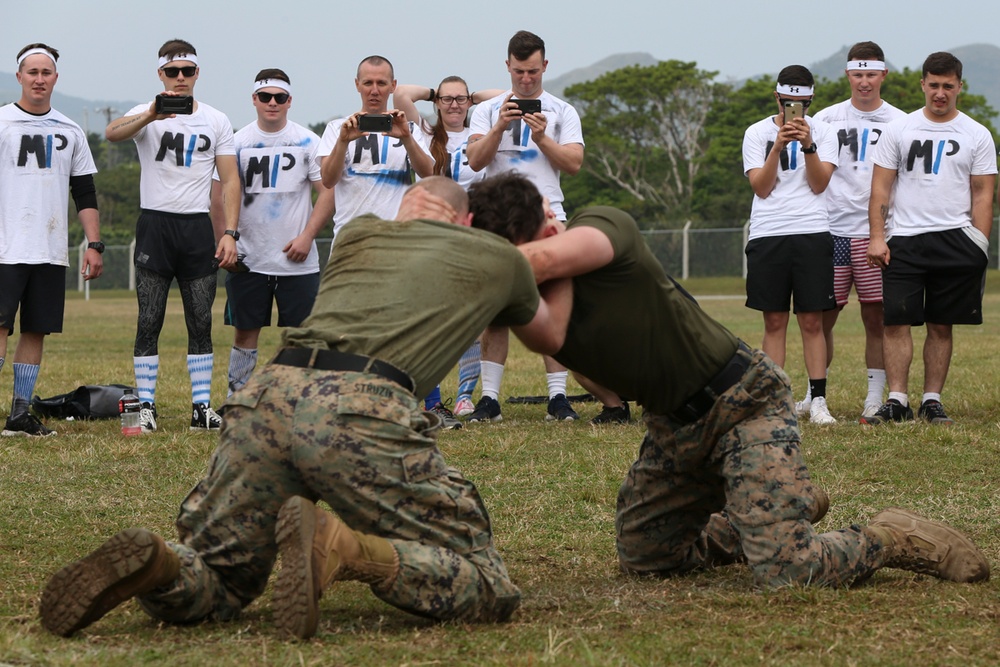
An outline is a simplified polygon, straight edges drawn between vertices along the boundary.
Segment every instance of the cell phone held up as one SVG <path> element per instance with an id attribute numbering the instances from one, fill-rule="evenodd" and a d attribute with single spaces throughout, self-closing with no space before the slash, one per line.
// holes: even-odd
<path id="1" fill-rule="evenodd" d="M 799 118 L 803 118 L 804 112 L 802 101 L 785 101 L 783 111 L 783 124 L 789 123 L 794 119 Z"/>
<path id="2" fill-rule="evenodd" d="M 512 101 L 516 103 L 518 109 L 524 114 L 541 113 L 542 109 L 540 99 L 513 99 Z"/>
<path id="3" fill-rule="evenodd" d="M 374 132 L 387 133 L 392 130 L 393 116 L 388 114 L 364 114 L 358 117 L 358 129 L 363 132 Z"/>
<path id="4" fill-rule="evenodd" d="M 193 113 L 194 99 L 192 96 L 171 96 L 160 94 L 155 97 L 155 112 L 158 114 L 166 114 L 189 115 Z"/>

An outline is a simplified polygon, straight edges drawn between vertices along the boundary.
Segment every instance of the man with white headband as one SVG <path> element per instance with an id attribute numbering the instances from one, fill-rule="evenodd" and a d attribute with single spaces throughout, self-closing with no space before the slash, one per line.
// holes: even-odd
<path id="1" fill-rule="evenodd" d="M 874 148 L 888 123 L 906 114 L 880 98 L 880 92 L 887 70 L 883 51 L 876 43 L 868 41 L 854 44 L 849 51 L 846 72 L 852 97 L 816 113 L 815 119 L 828 123 L 837 133 L 839 149 L 839 166 L 832 177 L 826 194 L 830 228 L 834 243 L 834 287 L 837 308 L 823 312 L 823 329 L 826 342 L 826 368 L 830 367 L 834 353 L 833 329 L 840 313 L 847 303 L 852 284 L 856 290 L 865 334 L 865 351 L 867 394 L 863 402 L 862 418 L 871 417 L 882 404 L 886 376 L 882 350 L 882 272 L 867 261 L 868 231 L 868 209 Z M 811 394 L 807 392 L 805 398 L 796 404 L 798 415 L 810 414 Z"/>
<path id="2" fill-rule="evenodd" d="M 68 253 L 68 200 L 71 193 L 88 243 L 80 273 L 88 280 L 101 276 L 103 266 L 96 193 L 92 176 L 97 171 L 85 134 L 78 125 L 51 107 L 51 98 L 58 75 L 56 65 L 59 52 L 43 43 L 27 45 L 18 53 L 16 78 L 23 90 L 19 101 L 0 108 L 0 288 L 0 369 L 4 365 L 9 334 L 13 331 L 15 317 L 20 307 L 20 335 L 13 359 L 13 400 L 1 435 L 47 436 L 55 434 L 30 413 L 29 408 L 39 371 L 45 334 L 62 332 Z"/>
<path id="3" fill-rule="evenodd" d="M 257 363 L 259 335 L 262 327 L 271 325 L 272 303 L 278 303 L 278 327 L 297 326 L 310 314 L 320 281 L 318 253 L 314 239 L 333 217 L 334 191 L 322 185 L 319 165 L 316 158 L 320 137 L 307 128 L 287 119 L 292 99 L 290 79 L 283 70 L 271 68 L 260 71 L 255 78 L 252 99 L 258 119 L 235 133 L 235 141 L 243 200 L 240 212 L 238 252 L 245 255 L 249 272 L 229 272 L 226 277 L 227 304 L 225 321 L 236 329 L 230 356 L 228 379 L 229 395 L 246 384 Z M 214 211 L 223 204 L 220 183 L 213 183 L 213 219 L 220 218 Z M 314 209 L 311 194 L 314 189 L 319 195 Z"/>
<path id="4" fill-rule="evenodd" d="M 868 211 L 870 238 L 867 254 L 870 263 L 882 269 L 884 322 L 883 351 L 889 392 L 887 400 L 872 417 L 862 417 L 863 425 L 913 420 L 907 394 L 909 370 L 913 355 L 912 327 L 925 324 L 923 396 L 916 416 L 932 424 L 953 424 L 940 401 L 953 350 L 953 325 L 982 325 L 982 300 L 993 216 L 993 196 L 997 172 L 995 143 L 989 130 L 956 108 L 962 85 L 962 62 L 950 53 L 936 52 L 927 57 L 922 68 L 921 86 L 925 96 L 925 106 L 887 125 L 874 152 L 874 168 Z"/>
<path id="5" fill-rule="evenodd" d="M 836 135 L 828 125 L 804 116 L 813 96 L 814 78 L 804 66 L 792 65 L 780 71 L 774 95 L 778 113 L 754 124 L 746 130 L 743 145 L 744 169 L 754 192 L 747 248 L 746 307 L 762 311 L 765 331 L 761 348 L 780 366 L 785 367 L 786 341 L 790 304 L 794 295 L 794 310 L 801 333 L 811 395 L 810 420 L 821 425 L 835 423 L 825 401 L 826 365 L 826 344 L 822 330 L 823 311 L 834 308 L 833 244 L 829 229 L 825 192 L 836 166 L 837 156 Z"/>
<path id="6" fill-rule="evenodd" d="M 140 413 L 143 432 L 156 431 L 155 393 L 159 370 L 158 338 L 163 324 L 171 280 L 178 279 L 188 333 L 187 363 L 192 387 L 191 429 L 219 429 L 222 420 L 209 406 L 213 364 L 212 329 L 212 307 L 216 292 L 216 267 L 235 268 L 237 232 L 240 201 L 239 182 L 232 127 L 225 114 L 192 98 L 199 73 L 197 54 L 190 43 L 177 39 L 166 42 L 159 51 L 157 74 L 164 86 L 163 99 L 186 98 L 191 102 L 190 114 L 158 113 L 155 102 L 138 105 L 108 125 L 105 137 L 114 142 L 132 139 L 136 144 L 141 167 L 140 190 L 141 211 L 136 230 L 135 264 L 138 317 L 133 359 L 138 393 L 143 406 Z M 212 221 L 209 216 L 212 175 L 217 169 L 223 194 L 219 215 Z"/>

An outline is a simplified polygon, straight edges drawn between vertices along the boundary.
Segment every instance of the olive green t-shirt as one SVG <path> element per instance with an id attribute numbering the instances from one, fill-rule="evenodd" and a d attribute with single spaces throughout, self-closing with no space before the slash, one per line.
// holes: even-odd
<path id="1" fill-rule="evenodd" d="M 565 344 L 555 357 L 561 363 L 657 414 L 671 414 L 714 377 L 734 355 L 738 346 L 738 338 L 709 316 L 667 276 L 659 262 L 649 249 L 630 215 L 611 207 L 595 207 L 582 210 L 567 223 L 567 229 L 589 225 L 609 237 L 615 256 L 606 266 L 573 279 L 573 309 Z"/>
<path id="2" fill-rule="evenodd" d="M 311 314 L 299 328 L 286 329 L 282 337 L 286 346 L 327 348 L 379 358 L 409 373 L 416 383 L 416 396 L 425 396 L 442 380 L 474 340 L 489 324 L 522 325 L 531 321 L 539 305 L 539 296 L 530 266 L 518 250 L 506 240 L 490 233 L 453 224 L 421 220 L 403 222 L 385 221 L 373 216 L 362 216 L 349 222 L 339 231 Z"/>

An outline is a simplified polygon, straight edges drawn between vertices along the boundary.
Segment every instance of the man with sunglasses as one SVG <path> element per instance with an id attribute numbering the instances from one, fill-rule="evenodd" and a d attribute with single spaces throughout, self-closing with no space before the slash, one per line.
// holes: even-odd
<path id="1" fill-rule="evenodd" d="M 811 396 L 810 421 L 821 424 L 836 423 L 826 404 L 826 343 L 823 334 L 823 312 L 836 306 L 834 294 L 833 242 L 830 234 L 825 192 L 837 164 L 837 138 L 830 126 L 806 117 L 805 112 L 812 100 L 814 80 L 810 70 L 794 64 L 780 71 L 774 93 L 778 113 L 754 124 L 746 130 L 743 145 L 744 169 L 754 193 L 746 252 L 747 258 L 746 307 L 762 311 L 765 331 L 761 348 L 780 366 L 785 367 L 786 338 L 791 300 L 794 294 L 794 310 L 801 333 Z"/>
<path id="2" fill-rule="evenodd" d="M 68 256 L 68 200 L 71 193 L 89 244 L 80 271 L 86 281 L 101 276 L 104 244 L 100 242 L 99 217 L 93 175 L 97 170 L 84 131 L 75 123 L 51 107 L 51 97 L 58 78 L 57 66 L 58 50 L 44 44 L 36 43 L 25 46 L 17 55 L 17 80 L 23 89 L 19 101 L 0 107 L 0 300 L 0 369 L 4 366 L 8 340 L 20 307 L 20 335 L 13 359 L 13 400 L 1 435 L 41 437 L 53 435 L 29 410 L 39 372 L 45 335 L 62 332 Z"/>
<path id="3" fill-rule="evenodd" d="M 316 156 L 320 139 L 313 131 L 287 119 L 292 100 L 290 79 L 283 70 L 272 68 L 261 70 L 255 77 L 252 100 L 258 119 L 237 132 L 234 138 L 243 197 L 239 220 L 240 237 L 236 247 L 240 255 L 245 255 L 249 271 L 229 272 L 226 277 L 227 304 L 226 322 L 235 328 L 234 343 L 230 353 L 228 388 L 230 395 L 247 382 L 257 363 L 259 335 L 262 327 L 271 325 L 272 302 L 278 303 L 278 327 L 298 326 L 311 311 L 320 282 L 318 254 L 314 239 L 332 217 L 334 209 L 334 192 L 323 185 Z M 213 183 L 213 220 L 224 218 L 215 212 L 223 205 L 220 183 Z M 314 209 L 311 195 L 314 188 L 319 195 Z"/>
<path id="4" fill-rule="evenodd" d="M 188 334 L 187 364 L 192 386 L 191 430 L 221 428 L 221 418 L 209 407 L 213 364 L 212 307 L 216 292 L 216 267 L 231 268 L 236 264 L 240 188 L 232 127 L 225 114 L 192 98 L 199 74 L 198 59 L 194 46 L 183 40 L 173 39 L 160 48 L 157 74 L 165 88 L 155 102 L 139 105 L 108 125 L 105 136 L 112 142 L 134 140 L 141 168 L 140 189 L 141 214 L 137 223 L 135 255 L 138 318 L 134 352 L 136 384 L 142 404 L 141 421 L 144 433 L 156 430 L 155 392 L 159 369 L 158 338 L 162 328 L 171 280 L 176 278 L 180 288 Z M 221 217 L 213 222 L 221 233 L 217 235 L 209 215 L 213 171 L 218 171 L 222 194 Z"/>

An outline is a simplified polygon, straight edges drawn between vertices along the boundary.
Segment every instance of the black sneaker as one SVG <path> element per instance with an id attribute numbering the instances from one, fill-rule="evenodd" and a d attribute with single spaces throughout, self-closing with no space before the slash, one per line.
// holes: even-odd
<path id="1" fill-rule="evenodd" d="M 440 416 L 442 423 L 442 428 L 446 430 L 461 429 L 462 427 L 462 423 L 455 416 L 442 402 L 439 402 L 428 411 Z"/>
<path id="2" fill-rule="evenodd" d="M 222 420 L 220 416 L 206 404 L 200 403 L 194 403 L 192 406 L 192 416 L 190 430 L 217 430 L 221 428 Z"/>
<path id="3" fill-rule="evenodd" d="M 579 415 L 574 411 L 565 395 L 566 394 L 558 394 L 549 400 L 547 410 L 546 421 L 574 421 L 579 419 Z"/>
<path id="4" fill-rule="evenodd" d="M 45 437 L 55 435 L 56 432 L 46 428 L 31 412 L 26 412 L 14 418 L 8 417 L 2 432 L 2 436 L 14 436 Z"/>
<path id="5" fill-rule="evenodd" d="M 610 407 L 604 406 L 601 412 L 589 422 L 594 425 L 609 424 L 627 424 L 631 419 L 628 402 L 623 402 L 623 405 L 618 407 Z"/>
<path id="6" fill-rule="evenodd" d="M 157 428 L 156 417 L 157 419 L 157 411 L 154 403 L 143 402 L 140 411 L 140 424 L 142 433 L 148 433 L 155 432 Z"/>
<path id="7" fill-rule="evenodd" d="M 932 424 L 949 425 L 954 424 L 954 420 L 948 417 L 945 412 L 943 406 L 940 401 L 934 400 L 927 400 L 922 403 L 916 415 Z"/>
<path id="8" fill-rule="evenodd" d="M 498 422 L 502 420 L 501 409 L 497 400 L 487 396 L 482 396 L 476 406 L 475 410 L 467 419 L 468 422 Z"/>
<path id="9" fill-rule="evenodd" d="M 879 408 L 873 416 L 869 417 L 862 416 L 859 421 L 862 425 L 877 425 L 891 421 L 898 422 L 909 421 L 913 420 L 913 410 L 908 406 L 903 406 L 897 399 L 890 399 Z"/>

